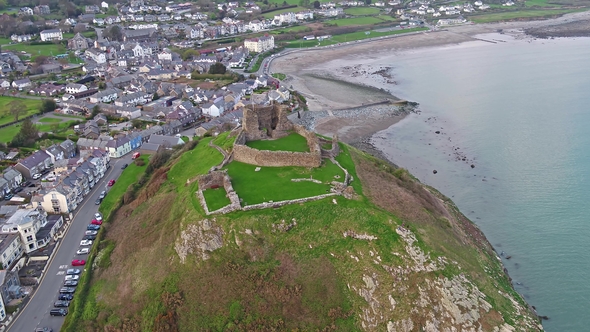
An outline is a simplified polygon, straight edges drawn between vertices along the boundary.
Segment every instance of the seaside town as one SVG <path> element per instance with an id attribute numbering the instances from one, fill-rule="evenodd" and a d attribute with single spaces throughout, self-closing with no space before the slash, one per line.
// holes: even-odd
<path id="1" fill-rule="evenodd" d="M 0 322 L 6 327 L 30 300 L 52 261 L 52 255 L 66 234 L 76 214 L 94 192 L 101 193 L 90 205 L 100 205 L 116 182 L 113 172 L 115 163 L 119 174 L 132 163 L 167 150 L 177 149 L 194 140 L 240 126 L 245 108 L 283 104 L 293 114 L 309 111 L 305 97 L 291 87 L 285 74 L 271 71 L 269 63 L 277 54 L 312 47 L 336 47 L 349 43 L 410 33 L 422 33 L 453 25 L 472 24 L 468 16 L 491 12 L 501 13 L 523 5 L 524 1 L 501 0 L 485 3 L 480 0 L 459 3 L 423 0 L 403 1 L 285 1 L 175 2 L 134 0 L 124 3 L 102 1 L 98 4 L 81 1 L 51 1 L 34 4 L 0 0 L 0 199 Z M 97 212 L 84 234 L 84 238 L 71 265 L 61 272 L 67 278 L 50 315 L 65 316 L 80 273 L 76 266 L 82 266 L 102 221 L 102 215 Z"/>

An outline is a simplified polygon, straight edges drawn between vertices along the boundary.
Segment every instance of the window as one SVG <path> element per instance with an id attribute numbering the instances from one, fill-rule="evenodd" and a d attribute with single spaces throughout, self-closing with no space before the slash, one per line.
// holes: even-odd
<path id="1" fill-rule="evenodd" d="M 54 213 L 60 213 L 60 207 L 58 206 L 54 206 L 53 209 Z"/>
<path id="2" fill-rule="evenodd" d="M 29 249 L 33 250 L 34 248 L 35 250 L 35 244 L 33 243 L 31 244 L 29 244 Z"/>
<path id="3" fill-rule="evenodd" d="M 27 236 L 26 240 L 27 238 L 27 242 L 29 242 L 33 240 L 33 236 L 32 235 L 28 235 L 30 236 Z"/>
<path id="4" fill-rule="evenodd" d="M 56 194 L 52 194 L 52 199 L 55 200 L 57 199 L 57 195 Z"/>

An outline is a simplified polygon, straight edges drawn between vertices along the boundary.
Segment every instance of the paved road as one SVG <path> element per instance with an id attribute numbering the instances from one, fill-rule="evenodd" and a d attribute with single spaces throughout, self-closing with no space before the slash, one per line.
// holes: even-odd
<path id="1" fill-rule="evenodd" d="M 86 255 L 76 255 L 81 240 L 88 225 L 99 208 L 94 202 L 106 187 L 108 180 L 118 178 L 122 171 L 121 166 L 125 163 L 131 163 L 131 154 L 120 159 L 111 159 L 110 168 L 105 175 L 93 188 L 75 212 L 70 227 L 53 255 L 45 274 L 32 298 L 21 313 L 8 330 L 9 332 L 33 331 L 38 327 L 51 327 L 55 331 L 59 331 L 64 321 L 64 317 L 51 317 L 48 312 L 53 308 L 53 304 L 57 299 L 58 291 L 63 285 L 65 270 L 71 268 L 71 260 L 76 259 L 86 259 Z"/>

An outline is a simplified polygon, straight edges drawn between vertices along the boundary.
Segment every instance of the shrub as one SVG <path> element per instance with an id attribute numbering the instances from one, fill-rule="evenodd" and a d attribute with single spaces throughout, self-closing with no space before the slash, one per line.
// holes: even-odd
<path id="1" fill-rule="evenodd" d="M 136 166 L 143 166 L 145 165 L 145 161 L 142 159 L 138 159 L 140 158 L 136 159 L 135 160 L 134 162 Z"/>

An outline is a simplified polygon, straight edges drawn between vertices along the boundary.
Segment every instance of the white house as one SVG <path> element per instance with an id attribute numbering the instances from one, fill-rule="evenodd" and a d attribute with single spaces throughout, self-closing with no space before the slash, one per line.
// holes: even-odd
<path id="1" fill-rule="evenodd" d="M 168 49 L 164 49 L 162 52 L 158 53 L 158 59 L 162 61 L 172 61 L 172 52 Z"/>
<path id="2" fill-rule="evenodd" d="M 119 158 L 132 151 L 131 146 L 129 138 L 125 136 L 118 138 L 114 139 L 107 142 L 107 150 L 111 158 Z"/>
<path id="3" fill-rule="evenodd" d="M 89 57 L 99 64 L 103 64 L 107 62 L 106 56 L 103 52 L 97 49 L 92 48 L 85 50 L 85 55 Z"/>
<path id="4" fill-rule="evenodd" d="M 101 8 L 108 9 L 109 7 L 108 2 L 107 4 L 104 0 L 102 3 L 101 1 Z"/>
<path id="5" fill-rule="evenodd" d="M 113 88 L 110 88 L 100 91 L 96 94 L 89 97 L 89 101 L 92 103 L 108 103 L 113 101 L 117 99 L 118 95 L 118 90 Z"/>
<path id="6" fill-rule="evenodd" d="M 31 82 L 29 78 L 24 78 L 26 79 L 17 80 L 13 81 L 12 84 L 13 88 L 15 88 L 21 90 L 27 87 L 29 87 L 31 86 Z"/>
<path id="7" fill-rule="evenodd" d="M 270 35 L 264 35 L 266 36 L 256 38 L 248 39 L 244 40 L 244 47 L 251 52 L 255 52 L 262 53 L 269 50 L 274 48 L 274 36 Z"/>
<path id="8" fill-rule="evenodd" d="M 7 89 L 11 86 L 11 85 L 10 81 L 9 81 L 5 79 L 0 79 L 0 88 Z"/>
<path id="9" fill-rule="evenodd" d="M 63 40 L 63 35 L 60 29 L 50 29 L 48 30 L 44 30 L 40 32 L 40 38 L 43 42 L 44 41 Z"/>
<path id="10" fill-rule="evenodd" d="M 79 93 L 85 91 L 89 90 L 88 89 L 85 85 L 81 84 L 74 83 L 70 83 L 66 85 L 65 89 L 66 93 L 70 94 L 74 94 Z"/>
<path id="11" fill-rule="evenodd" d="M 11 268 L 11 265 L 21 257 L 24 251 L 21 242 L 21 238 L 19 234 L 12 234 L 0 234 L 0 262 L 3 268 L 7 269 Z M 0 311 L 0 320 L 3 319 Z"/>
<path id="12" fill-rule="evenodd" d="M 37 238 L 38 233 L 41 228 L 47 224 L 47 215 L 45 211 L 38 209 L 18 209 L 2 226 L 1 232 L 5 234 L 20 234 L 21 240 L 24 246 L 25 252 L 28 253 L 36 250 L 47 245 L 49 241 L 49 238 Z"/>

